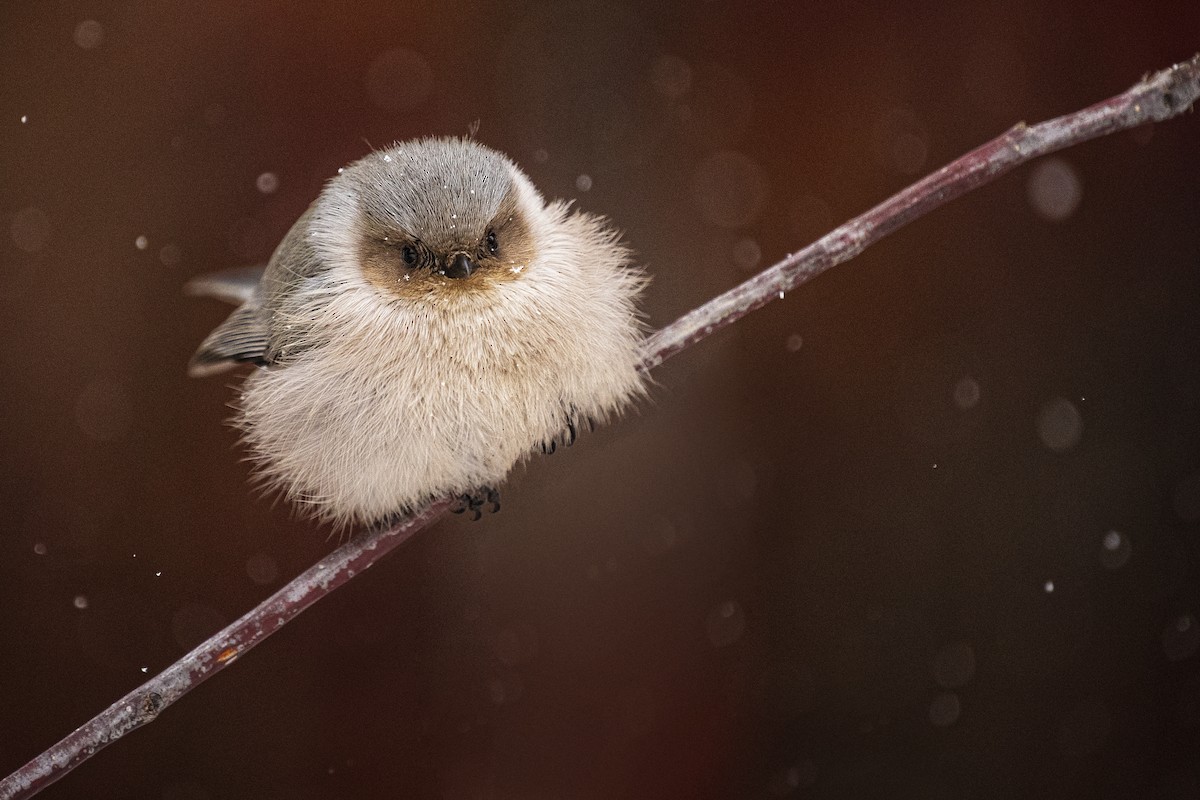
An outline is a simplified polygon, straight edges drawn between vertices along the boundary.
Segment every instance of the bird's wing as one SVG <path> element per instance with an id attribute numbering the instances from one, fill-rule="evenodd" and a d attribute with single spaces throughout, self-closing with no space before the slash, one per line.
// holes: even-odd
<path id="1" fill-rule="evenodd" d="M 252 297 L 236 310 L 204 340 L 188 364 L 188 374 L 193 377 L 202 377 L 227 371 L 243 363 L 265 364 L 265 357 L 269 337 L 268 316 L 256 297 Z"/>
<path id="2" fill-rule="evenodd" d="M 204 340 L 188 365 L 189 376 L 198 377 L 221 373 L 247 362 L 262 365 L 268 364 L 272 357 L 271 334 L 272 308 L 279 303 L 280 286 L 309 275 L 321 265 L 308 242 L 307 227 L 312 211 L 311 207 L 294 224 L 272 256 L 268 266 L 227 270 L 200 276 L 187 284 L 185 291 L 192 295 L 215 297 L 238 305 L 237 309 Z"/>
<path id="3" fill-rule="evenodd" d="M 262 306 L 260 283 L 265 269 L 264 265 L 223 270 L 198 276 L 185 285 L 184 290 L 189 295 L 215 298 L 239 306 L 236 310 L 204 340 L 188 364 L 188 374 L 195 378 L 221 373 L 247 362 L 263 364 L 269 334 L 266 313 Z"/>

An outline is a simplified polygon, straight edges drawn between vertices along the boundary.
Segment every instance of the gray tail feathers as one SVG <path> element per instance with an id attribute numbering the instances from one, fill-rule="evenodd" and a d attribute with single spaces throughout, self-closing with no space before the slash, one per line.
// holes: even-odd
<path id="1" fill-rule="evenodd" d="M 210 297 L 236 305 L 240 305 L 249 301 L 257 295 L 258 286 L 264 273 L 265 267 L 261 265 L 252 267 L 229 269 L 198 276 L 187 283 L 184 288 L 185 293 L 193 296 Z"/>

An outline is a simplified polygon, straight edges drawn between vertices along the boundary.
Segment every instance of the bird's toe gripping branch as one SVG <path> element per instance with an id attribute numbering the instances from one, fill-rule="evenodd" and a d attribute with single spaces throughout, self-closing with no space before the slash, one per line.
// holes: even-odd
<path id="1" fill-rule="evenodd" d="M 560 445 L 564 447 L 570 447 L 577 439 L 582 426 L 590 432 L 594 432 L 596 424 L 594 419 L 589 416 L 580 417 L 573 411 L 565 416 L 564 429 L 559 435 L 540 444 L 541 452 L 548 455 L 554 453 Z"/>
<path id="2" fill-rule="evenodd" d="M 494 514 L 500 510 L 499 492 L 495 488 L 485 486 L 478 488 L 472 492 L 460 495 L 450 509 L 455 514 L 470 513 L 472 521 L 479 520 L 486 507 L 490 505 L 489 511 Z"/>

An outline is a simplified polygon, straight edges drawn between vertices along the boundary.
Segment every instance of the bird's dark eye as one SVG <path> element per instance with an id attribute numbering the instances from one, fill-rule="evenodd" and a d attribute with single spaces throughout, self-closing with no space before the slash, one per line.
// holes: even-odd
<path id="1" fill-rule="evenodd" d="M 493 229 L 489 229 L 485 238 L 485 246 L 490 254 L 495 255 L 498 251 L 499 247 L 497 235 Z"/>
<path id="2" fill-rule="evenodd" d="M 418 258 L 417 250 L 411 245 L 406 244 L 401 247 L 400 250 L 401 257 L 405 264 L 411 266 L 416 265 Z"/>

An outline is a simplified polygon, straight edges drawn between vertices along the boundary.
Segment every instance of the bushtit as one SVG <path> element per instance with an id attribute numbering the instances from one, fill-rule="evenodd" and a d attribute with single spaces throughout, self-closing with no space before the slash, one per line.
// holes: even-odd
<path id="1" fill-rule="evenodd" d="M 455 496 L 477 516 L 485 502 L 499 507 L 493 486 L 533 450 L 572 440 L 578 427 L 617 413 L 644 390 L 638 365 L 643 331 L 636 302 L 646 280 L 613 230 L 599 217 L 570 210 L 568 202 L 545 202 L 528 179 L 506 156 L 468 139 L 422 139 L 375 152 L 340 171 L 287 233 L 262 272 L 212 276 L 193 282 L 192 291 L 243 302 L 203 343 L 188 366 L 192 376 L 215 374 L 247 361 L 258 365 L 244 383 L 234 424 L 241 429 L 262 483 L 323 518 L 339 524 L 370 524 L 404 512 L 431 498 Z"/>

